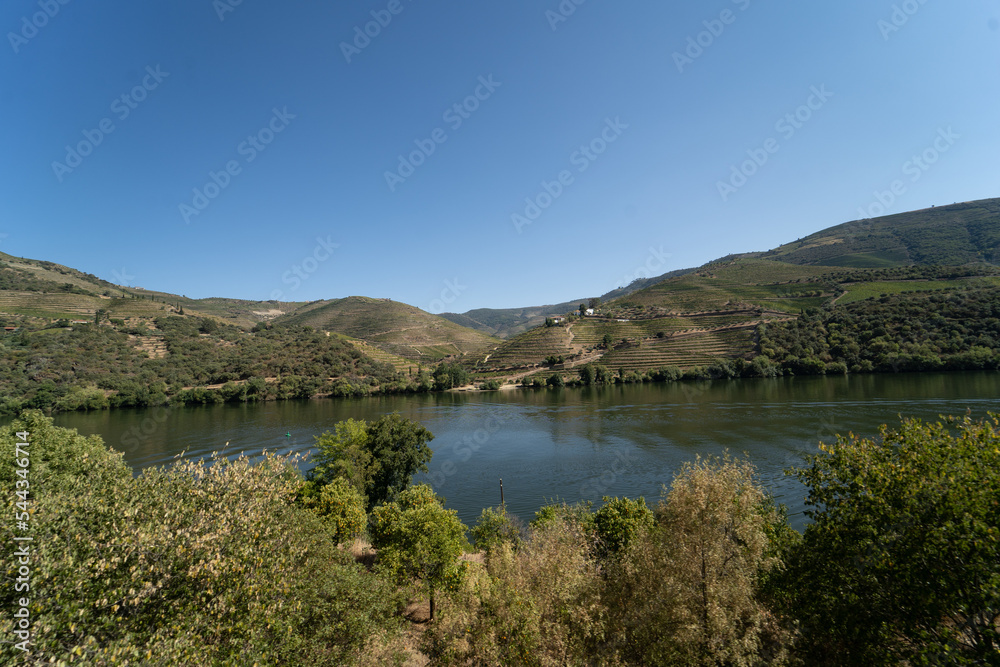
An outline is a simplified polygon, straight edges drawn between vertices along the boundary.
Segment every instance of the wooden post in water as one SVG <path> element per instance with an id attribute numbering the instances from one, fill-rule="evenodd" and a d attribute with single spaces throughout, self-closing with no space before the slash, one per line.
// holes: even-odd
<path id="1" fill-rule="evenodd" d="M 504 505 L 504 498 L 503 487 L 502 478 L 500 478 L 500 489 L 501 501 L 501 505 Z"/>

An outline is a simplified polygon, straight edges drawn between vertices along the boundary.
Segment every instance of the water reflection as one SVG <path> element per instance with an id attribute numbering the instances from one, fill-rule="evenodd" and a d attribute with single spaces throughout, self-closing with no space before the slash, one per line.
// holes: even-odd
<path id="1" fill-rule="evenodd" d="M 599 501 L 602 495 L 645 496 L 652 505 L 683 463 L 701 455 L 730 452 L 749 455 L 778 500 L 786 504 L 797 528 L 804 524 L 803 488 L 782 471 L 799 463 L 823 441 L 832 442 L 836 433 L 875 435 L 879 424 L 897 422 L 899 413 L 934 420 L 940 415 L 1000 411 L 1000 373 L 956 373 L 819 377 L 513 391 L 284 402 L 255 405 L 229 405 L 57 415 L 56 424 L 100 435 L 136 469 L 168 463 L 177 455 L 198 458 L 225 448 L 226 454 L 309 453 L 316 436 L 346 418 L 373 419 L 394 411 L 424 424 L 436 436 L 430 473 L 417 478 L 432 483 L 467 524 L 475 521 L 482 508 L 499 503 L 499 478 L 503 477 L 507 506 L 526 520 L 549 499 Z"/>

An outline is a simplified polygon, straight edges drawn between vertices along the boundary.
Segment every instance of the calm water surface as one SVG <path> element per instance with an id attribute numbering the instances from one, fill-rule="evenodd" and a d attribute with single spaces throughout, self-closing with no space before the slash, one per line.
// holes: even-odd
<path id="1" fill-rule="evenodd" d="M 177 456 L 200 458 L 225 447 L 226 455 L 267 451 L 309 453 L 316 436 L 346 418 L 373 419 L 394 411 L 423 424 L 435 435 L 430 471 L 415 480 L 429 482 L 468 525 L 474 523 L 482 507 L 498 505 L 500 477 L 508 507 L 527 521 L 549 499 L 599 501 L 602 495 L 644 496 L 652 506 L 680 466 L 700 454 L 746 453 L 758 467 L 762 480 L 788 508 L 794 526 L 804 526 L 804 487 L 782 472 L 816 451 L 819 441 L 832 442 L 836 433 L 876 434 L 879 423 L 898 423 L 898 415 L 935 419 L 940 415 L 964 415 L 968 409 L 976 419 L 989 411 L 1000 412 L 1000 373 L 946 373 L 787 378 L 647 385 L 403 396 L 366 399 L 339 399 L 65 414 L 56 416 L 57 425 L 77 428 L 82 434 L 97 434 L 122 453 L 134 469 L 169 463 Z"/>

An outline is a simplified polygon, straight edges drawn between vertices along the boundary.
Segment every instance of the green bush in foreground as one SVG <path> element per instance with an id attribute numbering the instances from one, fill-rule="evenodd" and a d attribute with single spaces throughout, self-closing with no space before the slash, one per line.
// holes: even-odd
<path id="1" fill-rule="evenodd" d="M 929 424 L 913 419 L 904 420 L 899 429 L 882 428 L 879 438 L 840 437 L 835 445 L 827 445 L 797 474 L 809 489 L 808 503 L 815 508 L 800 547 L 794 553 L 785 588 L 791 601 L 791 613 L 801 619 L 804 636 L 803 651 L 809 664 L 937 664 L 960 665 L 1000 664 L 1000 422 L 995 414 L 980 422 L 948 419 L 955 432 L 942 423 Z"/>
<path id="2" fill-rule="evenodd" d="M 593 521 L 599 542 L 599 549 L 602 555 L 616 556 L 626 549 L 632 540 L 644 530 L 651 528 L 654 522 L 653 512 L 648 508 L 643 497 L 633 500 L 626 498 L 610 498 L 606 496 L 602 499 L 605 504 L 594 514 Z"/>
<path id="3" fill-rule="evenodd" d="M 105 447 L 99 438 L 56 427 L 39 412 L 28 412 L 0 432 L 0 442 L 11 443 L 17 430 L 30 432 L 30 489 L 33 506 L 30 606 L 34 641 L 27 657 L 9 643 L 0 644 L 0 663 L 41 665 L 56 662 L 89 665 L 341 665 L 357 659 L 370 636 L 396 627 L 397 589 L 365 571 L 332 543 L 317 517 L 291 502 L 301 480 L 286 459 L 268 456 L 254 466 L 246 459 L 179 463 L 167 468 L 146 470 L 136 479 L 120 455 Z M 13 516 L 13 447 L 4 447 L 0 467 L 5 512 Z M 0 606 L 15 609 L 14 586 L 0 587 Z M 0 622 L 0 636 L 11 637 L 12 622 L 7 614 Z M 15 561 L 5 558 L 5 578 L 16 577 Z M 11 527 L 4 522 L 4 543 L 14 544 Z"/>

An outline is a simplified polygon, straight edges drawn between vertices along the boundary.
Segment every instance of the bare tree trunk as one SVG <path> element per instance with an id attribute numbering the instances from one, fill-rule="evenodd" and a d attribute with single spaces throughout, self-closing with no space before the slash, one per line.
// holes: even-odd
<path id="1" fill-rule="evenodd" d="M 434 591 L 432 587 L 430 590 L 430 608 L 429 621 L 433 621 L 434 617 L 435 607 Z"/>

